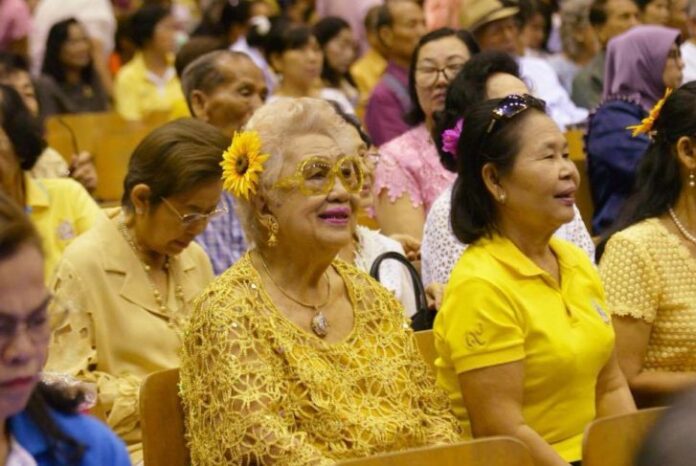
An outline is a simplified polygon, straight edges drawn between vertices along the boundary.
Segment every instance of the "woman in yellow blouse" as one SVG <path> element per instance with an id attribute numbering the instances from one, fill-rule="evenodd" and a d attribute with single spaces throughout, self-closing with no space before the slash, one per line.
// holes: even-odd
<path id="1" fill-rule="evenodd" d="M 616 334 L 619 362 L 638 403 L 642 405 L 660 404 L 676 392 L 696 382 L 696 137 L 696 83 L 688 83 L 668 96 L 654 124 L 645 126 L 641 129 L 650 133 L 653 140 L 642 160 L 636 183 L 637 190 L 605 247 L 600 264 L 600 272 L 607 290 L 607 300 Z"/>
<path id="2" fill-rule="evenodd" d="M 134 57 L 118 71 L 114 83 L 114 95 L 116 111 L 126 120 L 140 120 L 152 113 L 169 115 L 176 102 L 183 101 L 183 96 L 173 63 L 173 54 L 176 48 L 177 27 L 176 22 L 169 9 L 157 4 L 150 4 L 142 7 L 134 13 L 130 20 L 131 37 L 138 49 Z"/>
<path id="3" fill-rule="evenodd" d="M 460 436 L 445 393 L 439 390 L 419 353 L 403 311 L 393 295 L 365 274 L 335 257 L 352 238 L 351 216 L 355 215 L 364 174 L 357 153 L 364 147 L 354 129 L 342 120 L 326 101 L 308 98 L 282 98 L 258 110 L 224 156 L 226 185 L 237 197 L 241 220 L 253 249 L 208 287 L 197 302 L 184 338 L 181 372 L 181 385 L 193 466 L 238 464 L 327 465 L 343 459 L 417 446 L 456 441 Z"/>
<path id="4" fill-rule="evenodd" d="M 635 407 L 627 385 L 614 356 L 614 337 L 599 276 L 584 252 L 572 244 L 553 237 L 554 231 L 574 217 L 574 197 L 579 179 L 575 165 L 569 160 L 565 138 L 553 121 L 544 113 L 544 103 L 528 95 L 512 95 L 473 106 L 463 117 L 462 130 L 452 129 L 447 137 L 456 141 L 458 178 L 453 188 L 451 218 L 452 230 L 461 242 L 470 245 L 454 268 L 434 328 L 438 382 L 449 392 L 455 413 L 472 436 L 515 435 L 528 446 L 537 466 L 567 466 L 580 460 L 582 436 L 586 425 L 597 417 L 633 411 Z"/>
<path id="5" fill-rule="evenodd" d="M 28 173 L 34 166 L 46 146 L 38 120 L 32 115 L 15 89 L 9 86 L 0 84 L 0 190 L 10 196 L 20 205 L 24 206 L 26 212 L 42 238 L 42 245 L 45 256 L 44 265 L 45 279 L 49 280 L 63 251 L 76 237 L 89 229 L 98 218 L 102 217 L 99 207 L 82 186 L 72 179 L 34 179 Z"/>
<path id="6" fill-rule="evenodd" d="M 66 250 L 51 286 L 54 294 L 70 307 L 69 322 L 54 333 L 48 364 L 48 370 L 70 374 L 80 379 L 98 384 L 98 411 L 103 411 L 109 425 L 128 445 L 134 465 L 142 459 L 138 410 L 138 391 L 142 379 L 151 372 L 178 366 L 183 322 L 188 317 L 192 301 L 213 278 L 211 265 L 203 250 L 191 241 L 205 228 L 210 217 L 219 213 L 216 209 L 221 193 L 221 154 L 229 144 L 229 138 L 205 123 L 190 119 L 181 119 L 158 128 L 146 137 L 132 154 L 124 184 L 122 207 L 113 209 L 90 230 Z"/>

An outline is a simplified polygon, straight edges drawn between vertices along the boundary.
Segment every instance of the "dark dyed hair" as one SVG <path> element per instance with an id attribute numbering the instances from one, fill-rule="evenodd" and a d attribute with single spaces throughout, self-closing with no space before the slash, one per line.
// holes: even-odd
<path id="1" fill-rule="evenodd" d="M 171 14 L 169 8 L 156 4 L 146 4 L 137 10 L 131 17 L 129 27 L 131 38 L 138 48 L 142 48 L 153 38 L 156 27 L 158 23 Z"/>
<path id="2" fill-rule="evenodd" d="M 64 413 L 75 413 L 79 405 L 84 399 L 84 394 L 80 393 L 74 398 L 67 397 L 65 393 L 55 387 L 39 383 L 32 393 L 25 409 L 27 414 L 43 434 L 49 446 L 49 454 L 52 460 L 51 464 L 70 465 L 79 465 L 86 448 L 72 437 L 64 433 L 56 423 L 48 410 L 52 408 Z M 8 196 L 0 191 L 0 261 L 8 258 L 15 254 L 22 246 L 29 245 L 42 252 L 41 239 L 31 221 L 20 207 Z"/>
<path id="3" fill-rule="evenodd" d="M 442 132 L 455 126 L 458 121 L 471 105 L 487 100 L 486 87 L 488 79 L 496 73 L 504 73 L 520 78 L 518 63 L 506 52 L 492 50 L 482 52 L 472 57 L 463 67 L 449 85 L 447 91 L 444 110 L 434 114 L 435 123 L 432 136 L 439 154 L 442 165 L 450 171 L 456 172 L 457 166 L 455 157 L 451 154 L 442 150 Z"/>
<path id="4" fill-rule="evenodd" d="M 485 185 L 482 174 L 483 167 L 489 163 L 493 164 L 501 176 L 510 173 L 520 149 L 520 125 L 532 111 L 545 112 L 545 105 L 543 101 L 529 96 L 524 96 L 530 108 L 508 119 L 500 120 L 489 134 L 488 129 L 493 118 L 493 112 L 504 99 L 490 100 L 473 105 L 465 114 L 462 132 L 457 145 L 458 159 L 458 175 L 452 191 L 450 219 L 454 234 L 463 244 L 470 244 L 485 236 L 491 236 L 496 230 L 496 203 Z"/>
<path id="5" fill-rule="evenodd" d="M 634 2 L 638 7 L 641 12 L 644 12 L 646 7 L 655 0 L 634 0 Z"/>
<path id="6" fill-rule="evenodd" d="M 149 202 L 153 206 L 159 205 L 162 198 L 186 192 L 206 182 L 220 179 L 222 174 L 221 162 L 223 153 L 230 144 L 230 137 L 224 134 L 216 128 L 202 121 L 190 118 L 183 118 L 166 124 L 149 133 L 136 148 L 131 157 L 125 178 L 122 202 L 123 207 L 130 210 L 132 206 L 130 195 L 133 188 L 139 184 L 146 184 L 151 190 Z"/>
<path id="7" fill-rule="evenodd" d="M 374 145 L 371 138 L 364 129 L 361 124 L 360 120 L 355 115 L 347 113 L 342 109 L 340 105 L 335 102 L 331 100 L 326 101 L 333 107 L 336 112 L 345 122 L 354 127 L 358 134 L 360 138 L 365 144 L 368 148 Z"/>
<path id="8" fill-rule="evenodd" d="M 626 202 L 617 220 L 603 237 L 597 248 L 597 259 L 600 259 L 609 238 L 615 233 L 646 219 L 663 215 L 674 205 L 683 189 L 683 185 L 680 174 L 680 163 L 677 157 L 676 144 L 681 137 L 696 137 L 696 82 L 689 82 L 672 93 L 666 100 L 653 126 L 656 133 L 642 158 L 638 167 L 634 187 L 631 195 Z"/>
<path id="9" fill-rule="evenodd" d="M 0 126 L 8 138 L 22 170 L 31 170 L 46 146 L 42 133 L 42 127 L 38 119 L 32 115 L 25 105 L 21 97 L 13 87 L 6 85 L 0 84 Z"/>
<path id="10" fill-rule="evenodd" d="M 76 25 L 84 30 L 84 27 L 74 18 L 69 18 L 53 25 L 49 32 L 46 44 L 46 49 L 42 66 L 42 73 L 52 77 L 56 82 L 61 83 L 65 82 L 65 70 L 60 58 L 62 49 L 69 38 L 69 31 L 71 26 Z M 83 83 L 92 83 L 95 72 L 91 58 L 88 65 L 83 68 L 80 73 L 81 79 Z"/>
<path id="11" fill-rule="evenodd" d="M 471 56 L 476 55 L 480 50 L 479 46 L 471 34 L 465 30 L 457 30 L 447 27 L 443 27 L 430 32 L 421 37 L 413 52 L 409 69 L 409 80 L 408 89 L 412 104 L 412 108 L 403 118 L 409 125 L 414 126 L 425 121 L 425 114 L 418 100 L 415 80 L 416 68 L 420 51 L 427 43 L 451 36 L 458 38 L 461 42 L 465 44 Z"/>
<path id="12" fill-rule="evenodd" d="M 276 17 L 271 21 L 272 25 L 266 41 L 264 45 L 266 55 L 270 61 L 271 57 L 275 55 L 280 55 L 289 50 L 295 50 L 303 48 L 310 42 L 313 35 L 312 31 L 308 26 L 292 23 L 289 19 L 282 17 Z"/>
<path id="13" fill-rule="evenodd" d="M 325 48 L 326 44 L 336 37 L 342 31 L 346 29 L 351 29 L 349 24 L 342 18 L 333 16 L 329 16 L 322 19 L 313 26 L 313 33 L 322 49 L 324 56 L 323 65 L 321 73 L 321 78 L 334 87 L 338 87 L 342 79 L 346 79 L 351 85 L 355 86 L 355 83 L 349 72 L 342 75 L 336 70 L 332 68 L 327 58 Z"/>
<path id="14" fill-rule="evenodd" d="M 28 72 L 28 65 L 25 59 L 18 54 L 6 52 L 0 52 L 0 79 L 3 79 L 19 71 Z"/>
<path id="15" fill-rule="evenodd" d="M 607 11 L 606 11 L 609 0 L 594 0 L 590 6 L 589 15 L 589 20 L 590 24 L 594 27 L 601 27 L 607 22 L 608 18 Z"/>

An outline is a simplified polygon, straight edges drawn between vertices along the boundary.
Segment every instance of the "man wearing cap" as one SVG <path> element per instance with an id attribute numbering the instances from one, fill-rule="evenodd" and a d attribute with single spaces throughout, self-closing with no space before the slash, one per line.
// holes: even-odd
<path id="1" fill-rule="evenodd" d="M 519 10 L 516 6 L 506 5 L 499 0 L 472 0 L 468 3 L 468 7 L 462 13 L 462 25 L 473 33 L 482 50 L 498 50 L 507 52 L 516 57 L 522 77 L 528 84 L 534 95 L 546 101 L 548 114 L 563 130 L 568 126 L 580 123 L 588 117 L 587 109 L 577 107 L 571 100 L 566 91 L 561 84 L 553 68 L 542 59 L 523 55 L 523 45 L 520 41 L 520 27 L 518 16 Z"/>
<path id="2" fill-rule="evenodd" d="M 603 90 L 606 47 L 609 40 L 614 37 L 621 34 L 639 23 L 639 10 L 634 0 L 594 0 L 590 8 L 589 19 L 591 25 L 595 31 L 601 45 L 601 51 L 579 71 L 573 81 L 571 97 L 576 104 L 592 109 L 598 106 L 601 100 Z"/>
<path id="3" fill-rule="evenodd" d="M 406 132 L 410 128 L 402 117 L 410 110 L 412 105 L 408 90 L 408 71 L 412 54 L 420 38 L 425 32 L 425 21 L 422 9 L 414 0 L 391 0 L 381 7 L 377 16 L 377 36 L 383 46 L 388 59 L 388 64 L 382 77 L 374 89 L 367 103 L 365 115 L 365 125 L 375 144 L 379 146 Z"/>

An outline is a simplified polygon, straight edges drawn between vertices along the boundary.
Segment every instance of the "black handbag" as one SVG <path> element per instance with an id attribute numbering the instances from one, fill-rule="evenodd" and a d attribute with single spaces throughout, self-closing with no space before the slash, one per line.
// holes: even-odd
<path id="1" fill-rule="evenodd" d="M 434 321 L 437 311 L 428 308 L 425 290 L 419 274 L 415 268 L 405 256 L 395 251 L 389 251 L 378 256 L 371 265 L 370 271 L 370 275 L 374 278 L 379 281 L 379 271 L 381 263 L 385 260 L 390 259 L 396 260 L 406 267 L 412 279 L 416 302 L 416 312 L 412 317 L 411 326 L 414 331 L 427 330 L 432 329 Z"/>

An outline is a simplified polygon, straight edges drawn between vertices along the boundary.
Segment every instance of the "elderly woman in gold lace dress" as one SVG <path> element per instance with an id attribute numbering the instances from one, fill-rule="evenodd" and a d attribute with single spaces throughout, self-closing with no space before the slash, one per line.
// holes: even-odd
<path id="1" fill-rule="evenodd" d="M 278 100 L 258 110 L 224 155 L 225 186 L 239 198 L 238 207 L 252 250 L 210 285 L 197 302 L 184 339 L 181 372 L 181 390 L 194 466 L 241 464 L 327 465 L 343 459 L 425 445 L 458 441 L 459 427 L 450 413 L 447 397 L 438 390 L 420 354 L 399 303 L 392 294 L 366 275 L 335 257 L 352 238 L 351 217 L 355 214 L 364 174 L 359 154 L 364 147 L 355 133 L 325 101 L 307 98 Z"/>

